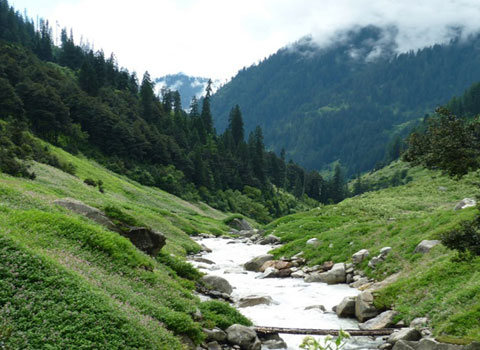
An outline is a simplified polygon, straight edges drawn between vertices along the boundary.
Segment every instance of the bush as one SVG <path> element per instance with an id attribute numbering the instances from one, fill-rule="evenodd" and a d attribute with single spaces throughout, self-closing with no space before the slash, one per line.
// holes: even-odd
<path id="1" fill-rule="evenodd" d="M 160 252 L 160 255 L 157 257 L 158 261 L 171 268 L 179 276 L 190 280 L 197 281 L 201 276 L 200 272 L 192 265 L 185 261 L 170 255 L 166 253 Z"/>
<path id="2" fill-rule="evenodd" d="M 132 216 L 124 212 L 120 209 L 116 207 L 112 206 L 107 206 L 103 208 L 104 213 L 117 225 L 121 226 L 125 225 L 134 226 L 145 226 L 135 218 Z"/>
<path id="3" fill-rule="evenodd" d="M 461 223 L 459 228 L 450 231 L 446 233 L 441 236 L 442 243 L 446 246 L 451 249 L 457 250 L 459 252 L 465 257 L 469 255 L 480 255 L 480 215 L 476 215 L 478 216 L 472 221 L 465 221 Z"/>
<path id="4" fill-rule="evenodd" d="M 88 178 L 84 180 L 84 183 L 87 185 L 94 187 L 97 185 L 96 181 L 90 178 Z"/>
<path id="5" fill-rule="evenodd" d="M 200 304 L 200 309 L 207 323 L 212 323 L 222 329 L 225 329 L 234 324 L 239 324 L 247 326 L 251 326 L 252 322 L 238 311 L 226 303 L 221 301 L 211 300 L 212 301 L 207 301 Z M 212 324 L 208 325 L 212 327 Z"/>

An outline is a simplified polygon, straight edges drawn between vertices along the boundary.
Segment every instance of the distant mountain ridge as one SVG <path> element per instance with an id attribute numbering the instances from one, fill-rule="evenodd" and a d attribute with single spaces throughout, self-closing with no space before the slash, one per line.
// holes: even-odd
<path id="1" fill-rule="evenodd" d="M 173 91 L 176 90 L 180 93 L 183 108 L 187 110 L 189 108 L 191 101 L 194 95 L 198 99 L 204 95 L 209 79 L 204 77 L 193 77 L 180 72 L 176 74 L 169 74 L 155 79 L 155 81 L 158 93 L 163 88 L 167 88 Z M 215 91 L 220 85 L 220 80 L 212 80 L 212 89 Z"/>
<path id="2" fill-rule="evenodd" d="M 223 130 L 227 124 L 231 105 L 240 104 L 247 132 L 259 125 L 264 129 L 266 146 L 278 152 L 283 148 L 287 149 L 287 158 L 291 158 L 307 168 L 320 169 L 338 160 L 348 168 L 349 174 L 372 169 L 375 164 L 384 160 L 386 146 L 398 135 L 404 135 L 416 121 L 437 106 L 448 102 L 453 95 L 459 95 L 469 86 L 480 79 L 480 40 L 478 36 L 464 40 L 456 39 L 445 45 L 437 45 L 414 52 L 397 54 L 395 43 L 396 29 L 392 27 L 384 29 L 373 26 L 369 26 L 342 33 L 336 42 L 326 48 L 319 48 L 312 39 L 307 37 L 288 47 L 282 49 L 258 64 L 242 70 L 228 83 L 221 87 L 212 97 L 212 109 L 217 130 Z"/>

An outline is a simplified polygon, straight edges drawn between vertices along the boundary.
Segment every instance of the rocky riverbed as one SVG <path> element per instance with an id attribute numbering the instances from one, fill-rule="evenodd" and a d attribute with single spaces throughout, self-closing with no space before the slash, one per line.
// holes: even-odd
<path id="1" fill-rule="evenodd" d="M 358 290 L 350 287 L 346 284 L 329 285 L 325 283 L 310 283 L 301 278 L 263 278 L 265 273 L 245 270 L 244 264 L 250 261 L 255 257 L 267 254 L 274 246 L 267 244 L 253 244 L 246 241 L 223 238 L 205 238 L 198 241 L 212 251 L 192 258 L 192 263 L 210 276 L 224 278 L 232 288 L 231 290 L 226 286 L 222 287 L 220 282 L 218 289 L 230 295 L 239 310 L 253 321 L 255 325 L 260 326 L 295 328 L 339 329 L 358 329 L 358 324 L 356 320 L 351 318 L 339 318 L 332 308 L 340 303 L 347 297 L 353 297 L 359 294 Z M 367 337 L 357 337 L 349 341 L 346 349 L 375 349 L 383 341 L 379 338 L 375 339 Z M 287 345 L 288 349 L 297 350 L 304 337 L 300 335 L 281 335 Z M 267 345 L 263 345 L 263 349 L 268 349 Z"/>

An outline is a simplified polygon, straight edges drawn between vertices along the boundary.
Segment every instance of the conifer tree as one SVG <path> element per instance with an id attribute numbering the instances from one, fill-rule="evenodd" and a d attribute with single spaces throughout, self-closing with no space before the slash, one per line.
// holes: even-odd
<path id="1" fill-rule="evenodd" d="M 211 87 L 212 83 L 211 79 L 209 79 L 206 90 L 206 94 L 203 100 L 201 115 L 201 116 L 205 130 L 207 134 L 212 134 L 213 132 L 213 120 L 211 112 L 210 103 L 212 89 Z"/>

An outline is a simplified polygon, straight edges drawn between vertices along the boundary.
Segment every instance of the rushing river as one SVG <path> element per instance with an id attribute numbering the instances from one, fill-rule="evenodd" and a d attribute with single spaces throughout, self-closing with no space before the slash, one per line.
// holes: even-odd
<path id="1" fill-rule="evenodd" d="M 204 254 L 203 257 L 215 262 L 215 266 L 194 262 L 194 264 L 208 274 L 221 276 L 229 281 L 233 288 L 232 297 L 236 300 L 251 295 L 262 295 L 269 296 L 274 300 L 274 305 L 261 305 L 239 309 L 241 313 L 251 319 L 256 326 L 299 328 L 334 329 L 358 329 L 357 322 L 352 319 L 340 319 L 331 311 L 332 307 L 340 303 L 345 296 L 356 296 L 359 292 L 345 284 L 329 285 L 322 283 L 305 283 L 303 279 L 293 278 L 277 278 L 257 279 L 260 273 L 245 271 L 242 266 L 246 262 L 259 255 L 266 254 L 273 247 L 266 245 L 247 244 L 220 238 L 209 238 L 198 241 L 210 248 L 213 252 Z M 367 337 L 357 337 L 350 340 L 345 349 L 375 349 L 380 342 L 380 338 L 375 341 Z M 289 350 L 298 350 L 304 336 L 280 334 L 287 344 Z M 323 305 L 328 312 L 323 312 L 317 308 L 306 310 L 306 308 L 317 305 Z"/>

